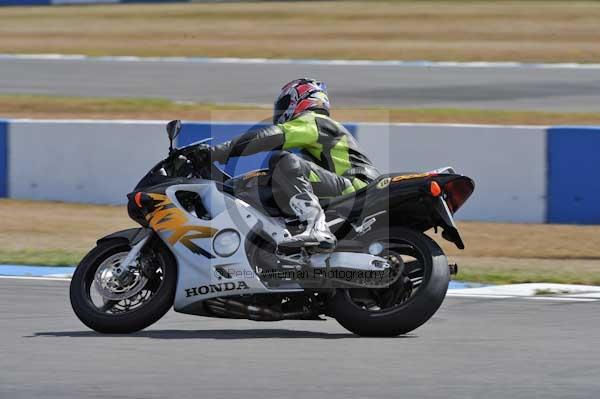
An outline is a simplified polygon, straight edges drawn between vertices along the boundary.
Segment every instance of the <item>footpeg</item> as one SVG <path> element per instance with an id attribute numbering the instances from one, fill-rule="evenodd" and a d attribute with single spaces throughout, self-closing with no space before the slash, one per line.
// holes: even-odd
<path id="1" fill-rule="evenodd" d="M 390 266 L 389 262 L 384 258 L 369 254 L 348 252 L 335 252 L 331 254 L 315 254 L 310 257 L 310 263 L 313 269 L 335 268 L 359 271 L 379 271 L 388 269 Z"/>

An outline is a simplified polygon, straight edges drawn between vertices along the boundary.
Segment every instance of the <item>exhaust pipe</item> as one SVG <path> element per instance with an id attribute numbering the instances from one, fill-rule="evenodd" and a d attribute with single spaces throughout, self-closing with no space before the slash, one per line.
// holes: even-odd
<path id="1" fill-rule="evenodd" d="M 296 319 L 311 316 L 311 311 L 283 312 L 277 311 L 267 307 L 263 307 L 251 304 L 247 304 L 231 299 L 218 298 L 216 299 L 210 299 L 205 302 L 210 311 L 221 317 L 231 318 L 246 319 L 257 321 L 278 321 L 288 319 Z"/>

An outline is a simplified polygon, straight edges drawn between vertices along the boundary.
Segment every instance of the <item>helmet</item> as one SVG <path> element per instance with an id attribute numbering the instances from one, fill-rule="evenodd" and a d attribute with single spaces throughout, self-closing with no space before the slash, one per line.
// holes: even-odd
<path id="1" fill-rule="evenodd" d="M 273 123 L 276 124 L 284 123 L 294 118 L 301 113 L 309 110 L 315 111 L 329 115 L 329 110 L 330 106 L 325 83 L 313 79 L 305 78 L 293 80 L 282 88 L 280 93 L 275 102 L 274 107 Z"/>

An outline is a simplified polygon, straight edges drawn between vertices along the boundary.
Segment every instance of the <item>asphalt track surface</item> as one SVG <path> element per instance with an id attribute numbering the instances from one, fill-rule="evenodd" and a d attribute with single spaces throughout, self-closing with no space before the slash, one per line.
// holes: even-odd
<path id="1" fill-rule="evenodd" d="M 23 59 L 0 59 L 0 93 L 42 94 L 49 95 L 119 97 L 149 97 L 209 103 L 270 104 L 282 84 L 297 77 L 310 76 L 325 80 L 328 84 L 334 105 L 362 107 L 443 107 L 564 111 L 600 111 L 600 69 L 513 67 L 496 67 L 468 68 L 457 66 L 323 65 L 314 64 L 276 63 L 166 61 L 155 62 L 141 61 L 115 61 L 91 59 L 73 60 Z"/>
<path id="2" fill-rule="evenodd" d="M 431 321 L 410 335 L 391 339 L 359 338 L 348 333 L 333 320 L 318 322 L 289 321 L 272 323 L 210 319 L 169 313 L 165 318 L 145 331 L 129 336 L 104 336 L 91 332 L 74 317 L 68 302 L 68 282 L 0 279 L 0 398 L 162 398 L 380 398 L 595 398 L 600 390 L 600 302 L 566 302 L 502 299 L 471 299 L 449 298 Z"/>

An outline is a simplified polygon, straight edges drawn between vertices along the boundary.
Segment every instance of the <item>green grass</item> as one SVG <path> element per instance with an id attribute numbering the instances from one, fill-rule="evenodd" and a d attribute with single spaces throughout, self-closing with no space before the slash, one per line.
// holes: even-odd
<path id="1" fill-rule="evenodd" d="M 78 264 L 85 254 L 85 251 L 52 250 L 32 250 L 10 251 L 0 250 L 0 264 L 30 265 L 51 266 L 72 266 Z"/>
<path id="2" fill-rule="evenodd" d="M 535 283 L 577 284 L 588 285 L 600 285 L 600 274 L 596 273 L 575 273 L 561 270 L 549 271 L 533 271 L 525 268 L 509 270 L 487 270 L 477 267 L 459 266 L 459 272 L 454 278 L 455 280 L 476 282 L 487 284 L 512 284 Z"/>

